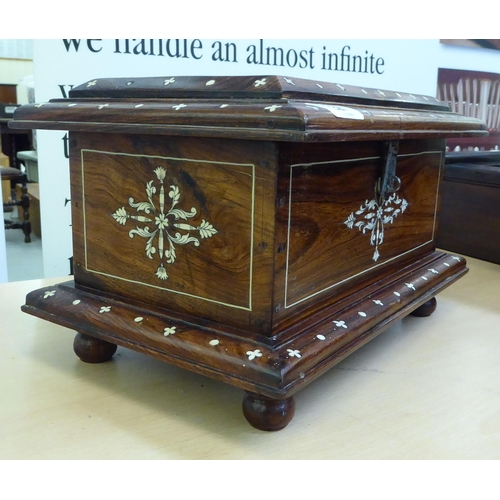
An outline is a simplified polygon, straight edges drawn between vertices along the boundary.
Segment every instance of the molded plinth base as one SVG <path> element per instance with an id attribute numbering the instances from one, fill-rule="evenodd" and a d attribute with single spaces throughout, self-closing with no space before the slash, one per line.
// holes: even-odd
<path id="1" fill-rule="evenodd" d="M 284 428 L 294 416 L 293 395 L 395 322 L 413 312 L 416 316 L 429 316 L 436 308 L 435 295 L 467 272 L 465 260 L 461 257 L 436 252 L 404 268 L 383 283 L 376 283 L 361 291 L 356 291 L 350 299 L 330 304 L 307 318 L 298 318 L 297 323 L 276 331 L 276 336 L 271 338 L 209 322 L 195 317 L 182 318 L 144 304 L 118 296 L 105 296 L 98 291 L 80 289 L 72 282 L 47 287 L 30 292 L 22 309 L 26 312 L 79 332 L 74 341 L 74 352 L 86 363 L 99 363 L 111 359 L 118 345 L 228 383 L 247 391 L 243 404 L 244 415 L 250 424 L 259 430 L 274 431 Z"/>

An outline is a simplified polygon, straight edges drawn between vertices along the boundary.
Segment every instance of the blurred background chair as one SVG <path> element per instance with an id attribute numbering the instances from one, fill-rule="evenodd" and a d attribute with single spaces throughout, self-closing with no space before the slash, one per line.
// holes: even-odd
<path id="1" fill-rule="evenodd" d="M 24 234 L 26 243 L 31 243 L 31 224 L 29 217 L 30 199 L 28 195 L 27 175 L 18 169 L 9 167 L 0 167 L 1 179 L 2 181 L 6 180 L 10 182 L 11 192 L 11 200 L 4 200 L 3 207 L 4 212 L 9 210 L 12 207 L 22 207 L 22 220 L 5 219 L 5 229 L 22 229 Z M 20 199 L 17 199 L 16 188 L 16 184 L 21 184 L 21 195 Z"/>

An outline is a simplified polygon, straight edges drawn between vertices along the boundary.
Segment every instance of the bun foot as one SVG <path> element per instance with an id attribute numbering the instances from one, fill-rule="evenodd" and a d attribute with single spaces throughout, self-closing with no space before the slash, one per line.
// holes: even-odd
<path id="1" fill-rule="evenodd" d="M 117 349 L 116 345 L 88 335 L 79 333 L 75 337 L 73 347 L 76 354 L 81 360 L 87 363 L 98 363 L 105 362 L 111 359 Z"/>
<path id="2" fill-rule="evenodd" d="M 435 310 L 437 306 L 437 302 L 435 297 L 432 297 L 432 298 L 423 304 L 411 313 L 411 315 L 419 317 L 427 317 L 431 315 Z"/>
<path id="3" fill-rule="evenodd" d="M 292 419 L 295 413 L 295 401 L 293 396 L 283 400 L 272 399 L 258 394 L 247 392 L 243 400 L 243 414 L 247 420 L 254 428 L 265 431 L 277 431 L 283 429 Z"/>

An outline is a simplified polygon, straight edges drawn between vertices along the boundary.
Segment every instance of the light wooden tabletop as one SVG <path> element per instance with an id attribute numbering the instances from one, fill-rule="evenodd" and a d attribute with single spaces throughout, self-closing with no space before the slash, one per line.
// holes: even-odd
<path id="1" fill-rule="evenodd" d="M 0 459 L 262 459 L 500 459 L 500 266 L 468 258 L 470 273 L 437 296 L 438 308 L 430 318 L 408 317 L 391 327 L 296 395 L 296 415 L 287 428 L 275 433 L 265 433 L 251 428 L 241 413 L 242 391 L 120 347 L 112 361 L 97 365 L 85 364 L 76 357 L 72 347 L 74 332 L 19 311 L 27 292 L 67 279 L 37 280 L 0 285 Z"/>

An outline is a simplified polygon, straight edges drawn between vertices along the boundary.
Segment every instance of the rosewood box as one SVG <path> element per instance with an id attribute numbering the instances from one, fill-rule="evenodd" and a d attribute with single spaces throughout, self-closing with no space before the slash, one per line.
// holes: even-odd
<path id="1" fill-rule="evenodd" d="M 110 360 L 118 344 L 244 389 L 243 414 L 252 425 L 263 430 L 280 430 L 294 417 L 294 394 L 392 323 L 411 313 L 427 316 L 435 309 L 435 294 L 467 272 L 465 259 L 435 250 L 446 137 L 486 135 L 483 122 L 455 114 L 433 97 L 276 76 L 178 77 L 92 80 L 71 90 L 69 98 L 20 107 L 10 127 L 69 130 L 74 252 L 74 281 L 34 291 L 27 296 L 23 311 L 76 330 L 75 352 L 86 363 Z"/>

